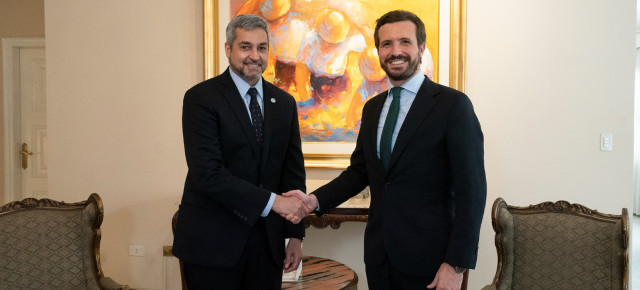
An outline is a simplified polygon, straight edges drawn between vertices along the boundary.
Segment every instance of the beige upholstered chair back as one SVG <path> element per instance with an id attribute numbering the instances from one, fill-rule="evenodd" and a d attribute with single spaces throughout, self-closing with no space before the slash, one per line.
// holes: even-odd
<path id="1" fill-rule="evenodd" d="M 565 201 L 546 202 L 526 207 L 509 206 L 502 198 L 498 198 L 493 205 L 492 214 L 492 224 L 496 234 L 495 241 L 498 254 L 498 267 L 492 286 L 497 289 L 628 289 L 628 248 L 629 230 L 627 209 L 623 207 L 621 215 L 602 214 L 579 204 L 571 204 Z"/>
<path id="2" fill-rule="evenodd" d="M 103 277 L 99 259 L 99 248 L 101 236 L 100 228 L 103 218 L 103 208 L 100 195 L 93 193 L 86 202 L 67 203 L 46 199 L 38 199 L 29 198 L 4 205 L 0 209 L 0 288 L 5 289 L 84 289 L 121 288 L 111 280 Z"/>

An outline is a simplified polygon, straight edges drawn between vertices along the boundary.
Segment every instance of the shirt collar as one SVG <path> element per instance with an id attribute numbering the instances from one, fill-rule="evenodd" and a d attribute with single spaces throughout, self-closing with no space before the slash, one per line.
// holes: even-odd
<path id="1" fill-rule="evenodd" d="M 415 75 L 402 85 L 401 86 L 402 88 L 411 92 L 414 94 L 418 94 L 417 93 L 425 79 L 425 75 L 421 73 L 416 73 Z M 390 89 L 394 86 L 387 80 Z"/>
<path id="2" fill-rule="evenodd" d="M 231 69 L 229 67 L 229 70 L 231 77 L 237 88 L 239 92 L 242 97 L 246 96 L 248 91 L 251 87 L 248 83 L 239 76 Z M 262 76 L 258 81 L 254 87 L 256 88 L 260 97 L 264 96 L 263 91 L 262 80 Z"/>

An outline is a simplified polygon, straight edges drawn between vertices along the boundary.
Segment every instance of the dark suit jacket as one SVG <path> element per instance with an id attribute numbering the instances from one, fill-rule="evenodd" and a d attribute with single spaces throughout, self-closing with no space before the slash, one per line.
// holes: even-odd
<path id="1" fill-rule="evenodd" d="M 483 135 L 471 103 L 467 96 L 450 88 L 436 84 L 425 78 L 399 132 L 390 160 L 389 169 L 385 171 L 376 153 L 378 119 L 388 92 L 375 96 L 364 105 L 361 128 L 349 167 L 337 178 L 315 191 L 322 212 L 337 206 L 369 185 L 371 194 L 368 222 L 365 232 L 365 263 L 369 266 L 376 266 L 383 262 L 386 256 L 395 267 L 408 274 L 433 277 L 444 260 L 454 266 L 474 268 L 477 258 L 479 232 L 486 201 L 486 183 L 483 152 Z"/>
<path id="2" fill-rule="evenodd" d="M 271 192 L 278 194 L 294 189 L 305 189 L 305 174 L 295 99 L 286 92 L 263 80 L 264 106 L 263 147 L 260 153 L 248 111 L 227 69 L 224 73 L 194 86 L 186 92 L 183 103 L 183 135 L 186 159 L 189 170 L 187 175 L 174 239 L 173 252 L 176 257 L 197 265 L 212 267 L 230 267 L 238 261 L 251 230 L 268 202 Z M 265 220 L 271 251 L 277 265 L 282 265 L 285 253 L 284 239 L 289 237 L 304 238 L 304 223 L 294 225 L 272 211 Z"/>

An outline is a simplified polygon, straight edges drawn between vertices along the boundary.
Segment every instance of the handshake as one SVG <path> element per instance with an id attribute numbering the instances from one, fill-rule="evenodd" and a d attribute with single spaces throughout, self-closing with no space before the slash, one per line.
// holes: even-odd
<path id="1" fill-rule="evenodd" d="M 317 208 L 318 204 L 317 198 L 312 194 L 308 195 L 299 190 L 292 190 L 281 195 L 277 195 L 271 209 L 289 221 L 295 224 L 300 223 L 303 218 L 307 216 Z"/>

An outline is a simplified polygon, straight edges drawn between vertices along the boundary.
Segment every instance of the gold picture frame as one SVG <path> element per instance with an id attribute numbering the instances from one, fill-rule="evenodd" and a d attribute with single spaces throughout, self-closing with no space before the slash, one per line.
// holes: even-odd
<path id="1" fill-rule="evenodd" d="M 448 86 L 463 92 L 465 91 L 466 33 L 466 0 L 449 0 L 449 23 L 448 72 L 449 81 Z M 204 78 L 208 79 L 220 74 L 220 50 L 223 43 L 219 38 L 221 27 L 219 9 L 220 0 L 203 0 L 204 68 Z M 351 143 L 325 142 L 330 144 L 322 144 L 322 142 L 303 142 L 303 149 L 305 161 L 305 167 L 322 168 L 346 168 L 349 164 L 349 159 L 355 144 Z M 440 0 L 442 4 L 447 0 Z"/>

